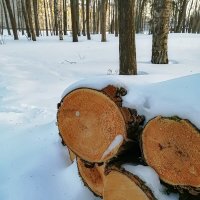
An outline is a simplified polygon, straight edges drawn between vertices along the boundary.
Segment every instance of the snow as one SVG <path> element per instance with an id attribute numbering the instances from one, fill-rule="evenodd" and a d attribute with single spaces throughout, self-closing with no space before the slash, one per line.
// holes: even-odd
<path id="1" fill-rule="evenodd" d="M 122 165 L 123 168 L 128 171 L 132 173 L 133 174 L 137 175 L 140 179 L 144 181 L 146 185 L 150 188 L 154 195 L 158 200 L 177 200 L 179 199 L 179 195 L 178 194 L 174 194 L 172 193 L 168 195 L 166 191 L 166 189 L 160 182 L 159 177 L 157 174 L 151 167 L 147 166 L 138 165 L 136 166 L 128 164 L 124 164 L 126 165 Z"/>
<path id="2" fill-rule="evenodd" d="M 0 200 L 45 200 L 78 200 L 97 200 L 90 191 L 85 188 L 78 177 L 76 164 L 71 165 L 68 153 L 61 143 L 56 125 L 57 104 L 64 95 L 77 87 L 82 86 L 100 89 L 111 83 L 117 86 L 123 86 L 128 90 L 128 94 L 123 97 L 123 105 L 137 109 L 139 113 L 146 115 L 146 121 L 157 115 L 162 115 L 166 116 L 177 115 L 183 118 L 187 118 L 200 129 L 200 105 L 199 101 L 200 97 L 200 62 L 199 58 L 200 46 L 200 34 L 169 34 L 169 53 L 170 65 L 154 65 L 150 63 L 151 53 L 151 35 L 136 35 L 138 71 L 139 76 L 118 76 L 118 39 L 112 35 L 108 35 L 108 42 L 100 43 L 100 35 L 92 35 L 92 40 L 87 42 L 86 37 L 80 37 L 79 43 L 71 43 L 71 36 L 65 36 L 64 41 L 59 41 L 57 37 L 40 37 L 37 42 L 28 41 L 25 37 L 20 37 L 19 42 L 8 36 L 4 36 L 5 44 L 0 45 L 0 149 Z"/>
<path id="3" fill-rule="evenodd" d="M 110 144 L 103 154 L 102 157 L 102 159 L 106 157 L 111 151 L 112 153 L 113 148 L 114 149 L 123 142 L 123 136 L 121 135 L 117 135 L 114 139 Z"/>

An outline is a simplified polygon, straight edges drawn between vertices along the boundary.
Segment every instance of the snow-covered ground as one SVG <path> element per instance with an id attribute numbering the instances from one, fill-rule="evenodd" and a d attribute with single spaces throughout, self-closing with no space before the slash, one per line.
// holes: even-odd
<path id="1" fill-rule="evenodd" d="M 108 36 L 108 42 L 101 44 L 99 35 L 92 36 L 92 40 L 87 42 L 86 37 L 81 37 L 78 43 L 72 43 L 70 35 L 66 37 L 64 41 L 60 41 L 55 37 L 40 37 L 36 43 L 21 37 L 18 42 L 9 37 L 5 37 L 5 44 L 0 45 L 0 200 L 91 200 L 98 200 L 83 185 L 79 179 L 76 164 L 70 165 L 68 153 L 61 144 L 56 125 L 56 106 L 59 101 L 64 90 L 68 88 L 64 93 L 78 86 L 89 86 L 97 88 L 103 87 L 108 83 L 114 83 L 127 88 L 128 93 L 124 98 L 124 105 L 138 109 L 140 114 L 144 114 L 147 120 L 159 114 L 167 116 L 176 115 L 190 120 L 200 129 L 200 88 L 200 35 L 194 34 L 169 34 L 169 65 L 154 65 L 150 63 L 151 53 L 151 35 L 136 35 L 137 48 L 138 76 L 118 76 L 118 39 L 111 35 Z"/>

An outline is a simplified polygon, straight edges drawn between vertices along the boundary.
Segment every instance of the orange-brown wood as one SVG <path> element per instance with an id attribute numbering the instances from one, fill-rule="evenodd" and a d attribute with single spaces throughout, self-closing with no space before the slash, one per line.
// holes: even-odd
<path id="1" fill-rule="evenodd" d="M 143 131 L 142 136 L 142 145 L 144 157 L 147 164 L 154 168 L 159 175 L 162 180 L 167 183 L 173 185 L 177 185 L 186 189 L 187 188 L 199 188 L 200 186 L 200 135 L 199 130 L 190 123 L 189 121 L 178 118 L 165 118 L 160 116 L 155 118 L 148 122 Z"/>
<path id="2" fill-rule="evenodd" d="M 84 162 L 79 158 L 77 158 L 77 164 L 79 172 L 79 173 L 84 183 L 95 195 L 100 196 L 102 197 L 103 193 L 104 183 L 104 165 L 98 166 L 97 164 L 92 167 L 86 167 Z"/>
<path id="3" fill-rule="evenodd" d="M 124 118 L 120 110 L 116 104 L 106 95 L 99 91 L 91 89 L 83 88 L 81 89 L 77 89 L 65 96 L 58 111 L 57 119 L 58 121 L 58 127 L 64 141 L 69 148 L 77 155 L 84 160 L 91 162 L 103 162 L 111 158 L 116 155 L 120 148 L 123 144 L 126 139 L 126 126 Z M 122 138 L 116 143 L 110 149 L 110 146 L 116 138 Z"/>
<path id="4" fill-rule="evenodd" d="M 154 200 L 156 199 L 153 195 L 149 188 L 146 187 L 143 181 L 142 181 L 136 176 L 126 171 L 115 170 L 111 170 L 108 175 L 105 176 L 104 187 L 103 199 L 106 200 L 134 200 L 132 199 L 139 200 Z"/>

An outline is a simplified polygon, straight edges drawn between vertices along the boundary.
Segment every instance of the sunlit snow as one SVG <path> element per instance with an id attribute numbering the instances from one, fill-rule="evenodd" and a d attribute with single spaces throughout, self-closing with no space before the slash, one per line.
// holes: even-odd
<path id="1" fill-rule="evenodd" d="M 169 65 L 157 65 L 151 64 L 151 35 L 136 35 L 138 76 L 117 76 L 119 66 L 118 39 L 112 35 L 108 35 L 108 42 L 102 43 L 100 35 L 91 35 L 92 41 L 87 41 L 86 37 L 80 37 L 78 43 L 72 43 L 71 35 L 65 36 L 64 41 L 59 41 L 57 37 L 40 37 L 37 42 L 28 41 L 25 37 L 20 37 L 20 41 L 14 41 L 12 37 L 5 36 L 5 44 L 0 45 L 0 166 L 0 200 L 98 200 L 82 183 L 78 175 L 76 164 L 71 165 L 66 147 L 62 146 L 56 125 L 57 104 L 64 95 L 76 87 L 85 86 L 100 89 L 109 84 L 125 87 L 128 92 L 123 98 L 123 105 L 137 109 L 138 113 L 146 116 L 146 122 L 157 115 L 171 116 L 177 115 L 183 118 L 187 118 L 200 129 L 200 91 L 199 87 L 200 83 L 200 34 L 169 34 Z"/>

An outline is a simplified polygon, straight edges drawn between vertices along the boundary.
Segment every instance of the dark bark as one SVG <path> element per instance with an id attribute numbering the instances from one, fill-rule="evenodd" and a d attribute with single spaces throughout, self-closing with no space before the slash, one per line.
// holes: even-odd
<path id="1" fill-rule="evenodd" d="M 86 23 L 87 35 L 87 39 L 90 40 L 91 40 L 90 31 L 90 0 L 86 0 Z"/>
<path id="2" fill-rule="evenodd" d="M 5 18 L 6 25 L 8 33 L 8 35 L 11 35 L 11 33 L 8 20 L 7 12 L 5 2 L 6 1 L 2 0 L 3 7 Z"/>
<path id="3" fill-rule="evenodd" d="M 22 11 L 25 23 L 27 35 L 28 38 L 31 38 L 31 34 L 29 25 L 28 18 L 25 6 L 24 1 L 25 0 L 21 0 Z"/>
<path id="4" fill-rule="evenodd" d="M 96 32 L 96 1 L 94 0 L 93 3 L 93 21 L 92 19 L 93 23 L 93 34 L 97 33 Z"/>
<path id="5" fill-rule="evenodd" d="M 107 11 L 107 7 L 108 1 L 106 0 L 102 0 L 101 5 L 101 40 L 102 42 L 106 42 L 106 20 L 107 16 L 106 15 Z"/>
<path id="6" fill-rule="evenodd" d="M 38 11 L 38 0 L 33 0 L 33 4 L 34 18 L 35 28 L 36 32 L 36 36 L 39 37 L 39 26 Z"/>
<path id="7" fill-rule="evenodd" d="M 4 18 L 3 11 L 3 7 L 2 3 L 0 3 L 0 7 L 1 11 L 0 9 L 1 13 L 1 26 L 0 35 L 3 35 L 4 25 Z M 2 42 L 0 39 L 0 44 L 2 44 Z"/>
<path id="8" fill-rule="evenodd" d="M 35 31 L 33 25 L 32 15 L 32 11 L 31 0 L 26 0 L 26 9 L 28 17 L 29 27 L 30 27 L 31 37 L 33 41 L 36 41 L 36 36 Z"/>
<path id="9" fill-rule="evenodd" d="M 85 2 L 86 1 L 82 0 L 82 19 L 83 27 L 82 32 L 83 36 L 86 36 L 85 21 Z"/>
<path id="10" fill-rule="evenodd" d="M 58 2 L 57 1 L 59 0 L 54 0 L 54 30 L 56 35 L 58 35 Z"/>
<path id="11" fill-rule="evenodd" d="M 5 0 L 6 5 L 8 12 L 12 28 L 14 37 L 14 40 L 18 40 L 19 38 L 18 37 L 17 28 L 16 21 L 13 14 L 10 2 L 10 0 Z"/>
<path id="12" fill-rule="evenodd" d="M 76 21 L 76 2 L 74 0 L 70 0 L 71 8 L 71 14 L 72 28 L 73 42 L 78 42 L 77 30 Z"/>
<path id="13" fill-rule="evenodd" d="M 67 7 L 66 2 L 67 4 L 66 0 L 63 0 L 63 27 L 64 35 L 67 35 Z"/>
<path id="14" fill-rule="evenodd" d="M 134 14 L 135 0 L 131 0 L 123 1 L 125 0 L 120 0 L 118 1 L 119 17 L 119 46 L 120 66 L 120 75 L 136 75 L 137 73 L 136 53 L 135 40 L 135 22 L 134 20 L 135 16 Z"/>
<path id="15" fill-rule="evenodd" d="M 118 0 L 115 0 L 115 37 L 119 37 L 118 36 L 119 29 L 118 31 L 119 28 L 118 23 Z"/>
<path id="16" fill-rule="evenodd" d="M 77 32 L 78 36 L 82 35 L 80 34 L 80 30 L 79 17 L 79 11 L 80 13 L 79 8 L 79 0 L 75 0 L 76 2 L 76 20 Z"/>

